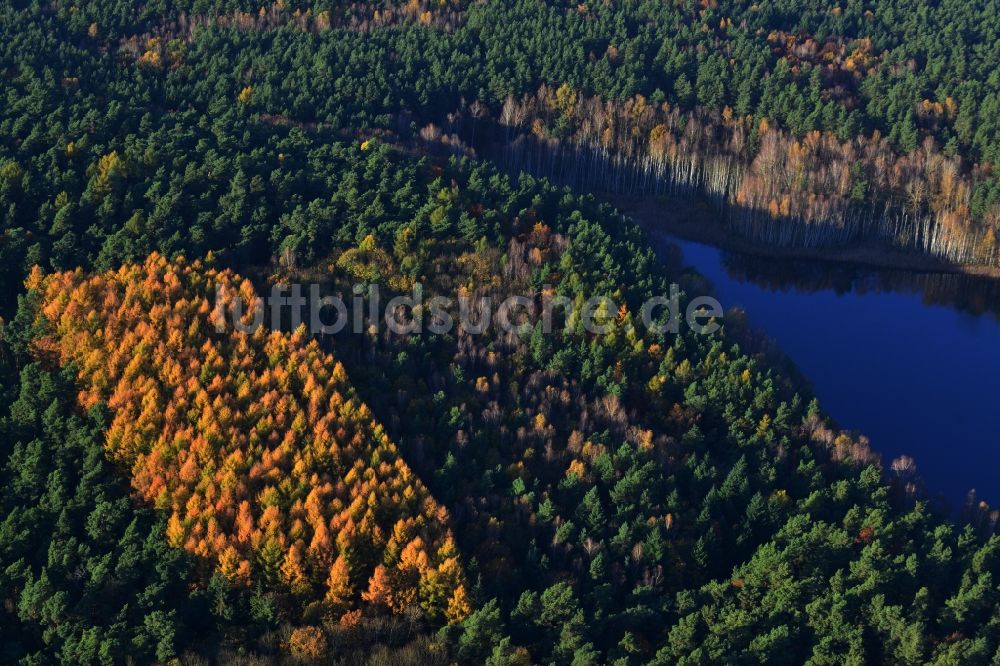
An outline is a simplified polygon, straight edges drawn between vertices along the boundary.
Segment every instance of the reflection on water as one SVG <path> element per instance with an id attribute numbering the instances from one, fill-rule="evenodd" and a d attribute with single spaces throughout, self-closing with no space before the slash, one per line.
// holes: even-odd
<path id="1" fill-rule="evenodd" d="M 954 273 L 933 273 L 871 268 L 850 264 L 764 258 L 751 255 L 720 251 L 721 263 L 731 279 L 742 282 L 750 282 L 773 291 L 795 290 L 809 293 L 829 291 L 839 294 L 850 293 L 865 294 L 898 293 L 920 295 L 924 304 L 947 307 L 976 316 L 988 315 L 1000 321 L 1000 280 Z"/>
<path id="2" fill-rule="evenodd" d="M 873 269 L 841 264 L 764 258 L 721 251 L 713 247 L 660 235 L 661 246 L 680 245 L 684 264 L 691 266 L 707 278 L 726 308 L 743 308 L 754 326 L 776 342 L 810 381 L 824 408 L 844 427 L 864 432 L 887 461 L 904 454 L 913 456 L 930 492 L 942 493 L 952 504 L 960 504 L 971 487 L 984 499 L 1000 501 L 1000 297 L 1000 282 L 970 276 Z"/>

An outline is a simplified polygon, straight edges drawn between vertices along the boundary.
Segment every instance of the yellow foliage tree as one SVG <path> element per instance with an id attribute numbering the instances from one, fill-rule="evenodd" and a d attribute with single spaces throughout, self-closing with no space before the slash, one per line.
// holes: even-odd
<path id="1" fill-rule="evenodd" d="M 435 591 L 418 599 L 434 618 L 447 615 L 456 590 L 465 583 L 447 524 L 448 513 L 436 503 L 354 391 L 342 366 L 301 331 L 289 335 L 259 327 L 251 332 L 232 330 L 218 337 L 216 324 L 233 321 L 237 298 L 253 298 L 252 286 L 240 276 L 197 261 L 173 260 L 154 254 L 144 262 L 92 277 L 77 271 L 46 276 L 34 270 L 26 284 L 40 294 L 39 322 L 46 330 L 35 342 L 35 353 L 78 368 L 81 404 L 88 407 L 105 400 L 114 415 L 104 442 L 109 455 L 131 470 L 133 487 L 140 498 L 169 513 L 165 536 L 171 545 L 214 560 L 220 571 L 234 582 L 250 584 L 261 577 L 279 577 L 303 602 L 324 601 L 347 613 L 361 600 L 397 613 L 416 600 L 421 580 L 436 582 Z M 101 158 L 95 177 L 109 181 L 123 170 L 116 152 Z M 364 594 L 355 585 L 370 581 Z"/>

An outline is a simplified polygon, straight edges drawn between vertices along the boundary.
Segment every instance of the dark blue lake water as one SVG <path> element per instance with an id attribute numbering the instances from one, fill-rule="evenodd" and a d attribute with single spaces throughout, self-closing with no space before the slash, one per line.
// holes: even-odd
<path id="1" fill-rule="evenodd" d="M 811 382 L 823 408 L 843 427 L 866 434 L 887 464 L 902 453 L 913 457 L 930 494 L 941 494 L 957 509 L 971 488 L 992 505 L 1000 502 L 1000 283 L 958 275 L 876 270 L 841 264 L 763 258 L 727 252 L 708 245 L 662 237 L 681 246 L 683 261 L 706 277 L 725 308 L 743 308 L 754 327 L 776 342 Z"/>

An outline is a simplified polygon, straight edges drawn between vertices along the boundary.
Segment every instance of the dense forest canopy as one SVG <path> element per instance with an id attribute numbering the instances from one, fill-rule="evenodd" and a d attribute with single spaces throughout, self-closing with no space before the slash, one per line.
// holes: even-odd
<path id="1" fill-rule="evenodd" d="M 737 228 L 775 243 L 824 242 L 866 234 L 957 261 L 996 263 L 999 11 L 994 3 L 662 3 L 411 3 L 43 2 L 16 1 L 0 7 L 0 175 L 2 315 L 0 447 L 0 659 L 27 663 L 328 661 L 413 664 L 990 663 L 1000 656 L 1000 542 L 989 506 L 972 504 L 958 523 L 922 496 L 910 459 L 884 464 L 860 435 L 840 431 L 793 375 L 733 322 L 708 335 L 638 327 L 641 304 L 681 283 L 685 305 L 705 284 L 653 250 L 644 233 L 611 207 L 554 182 L 628 193 L 708 192 Z M 429 295 L 558 294 L 574 304 L 604 294 L 617 303 L 607 335 L 594 336 L 571 316 L 551 335 L 539 328 L 403 335 L 375 328 L 312 340 L 302 331 L 219 333 L 209 298 L 218 282 L 245 296 L 274 284 L 310 281 L 344 295 L 359 283 L 402 294 L 419 282 Z"/>
<path id="2" fill-rule="evenodd" d="M 398 655 L 451 656 L 467 663 L 544 661 L 588 663 L 777 658 L 929 659 L 988 660 L 997 647 L 984 628 L 996 608 L 991 579 L 997 539 L 976 536 L 991 530 L 991 516 L 973 513 L 971 525 L 956 529 L 914 495 L 908 468 L 898 464 L 887 480 L 864 442 L 838 432 L 784 380 L 725 340 L 727 335 L 664 337 L 629 325 L 643 298 L 666 289 L 666 277 L 640 234 L 608 209 L 527 177 L 514 184 L 485 164 L 417 159 L 352 143 L 342 145 L 337 182 L 375 178 L 383 190 L 405 178 L 414 190 L 374 216 L 369 201 L 355 200 L 343 216 L 359 225 L 329 247 L 331 260 L 306 269 L 277 264 L 271 270 L 285 278 L 320 265 L 329 288 L 344 290 L 377 255 L 386 286 L 426 278 L 428 290 L 445 293 L 460 284 L 479 293 L 500 293 L 546 283 L 572 299 L 594 291 L 619 292 L 625 306 L 611 335 L 592 339 L 577 327 L 564 326 L 556 339 L 535 335 L 338 336 L 331 342 L 352 383 L 436 501 L 445 507 L 468 583 L 469 618 L 445 628 L 434 643 L 397 645 Z M 342 588 L 349 605 L 331 604 L 329 571 L 290 556 L 298 537 L 307 551 L 316 539 L 291 536 L 273 574 L 240 574 L 240 559 L 206 557 L 190 526 L 212 522 L 170 517 L 178 498 L 215 494 L 213 475 L 186 469 L 179 453 L 156 457 L 158 467 L 130 465 L 136 489 L 164 474 L 172 491 L 143 500 L 141 492 L 118 510 L 157 512 L 151 531 L 163 541 L 146 557 L 173 558 L 185 551 L 197 559 L 183 570 L 205 582 L 194 588 L 212 624 L 188 615 L 182 597 L 158 597 L 162 627 L 123 615 L 113 628 L 103 628 L 78 607 L 104 583 L 59 578 L 53 561 L 32 562 L 12 539 L 6 560 L 16 626 L 39 626 L 40 638 L 13 644 L 71 661 L 130 651 L 159 656 L 205 650 L 205 630 L 232 637 L 256 623 L 268 630 L 252 649 L 347 655 L 360 636 L 386 636 L 377 621 L 417 611 L 417 634 L 444 622 L 417 604 L 412 611 L 365 599 L 371 584 Z M 70 373 L 49 391 L 67 415 L 90 404 L 97 421 L 87 439 L 72 439 L 102 466 L 105 448 L 129 445 L 128 431 L 151 433 L 154 443 L 176 424 L 134 400 L 168 400 L 169 372 L 155 354 L 129 355 L 168 339 L 169 321 L 151 326 L 162 306 L 145 311 L 130 299 L 174 299 L 195 308 L 205 269 L 192 262 L 157 259 L 90 280 L 80 273 L 33 279 L 5 335 L 15 367 L 37 358 L 8 388 L 44 405 L 36 367 L 66 353 Z M 16 406 L 6 422 L 13 432 L 8 471 L 54 493 L 68 482 L 28 455 L 44 442 L 61 447 L 59 435 L 32 435 L 31 427 L 61 428 Z M 28 489 L 12 496 L 4 530 L 55 530 L 54 522 L 24 521 L 22 511 L 56 510 Z M 225 355 L 211 354 L 205 326 L 186 331 L 191 360 L 224 368 Z M 213 423 L 247 417 L 234 410 L 201 408 L 190 423 L 211 443 Z M 280 484 L 278 507 L 316 483 L 295 463 L 290 485 Z M 69 311 L 45 306 L 61 299 L 95 299 L 87 328 Z M 198 371 L 193 378 L 227 401 L 246 393 Z M 101 348 L 104 326 L 119 336 L 153 336 L 148 343 Z M 236 498 L 213 508 L 223 546 L 227 511 L 240 520 Z M 101 292 L 107 282 L 127 288 L 119 297 Z M 136 409 L 160 420 L 148 431 Z M 135 392 L 152 378 L 160 390 Z M 73 376 L 83 379 L 83 394 L 71 388 Z M 121 481 L 110 497 L 128 497 Z M 761 610 L 750 618 L 741 609 L 748 604 Z M 86 635 L 93 653 L 77 646 Z"/>
<path id="3" fill-rule="evenodd" d="M 290 337 L 259 327 L 253 334 L 226 331 L 221 335 L 209 333 L 233 303 L 212 303 L 216 288 L 235 294 L 250 289 L 250 283 L 199 265 L 172 264 L 156 253 L 140 267 L 86 280 L 72 272 L 28 284 L 40 294 L 39 318 L 52 329 L 33 342 L 39 355 L 56 355 L 60 364 L 76 363 L 83 387 L 79 399 L 85 409 L 106 401 L 115 416 L 105 433 L 109 456 L 131 470 L 133 489 L 147 502 L 170 513 L 165 536 L 170 544 L 214 561 L 227 579 L 248 585 L 259 580 L 272 589 L 281 586 L 305 604 L 321 599 L 340 614 L 351 610 L 358 597 L 399 612 L 417 603 L 428 616 L 462 620 L 468 613 L 464 578 L 447 524 L 447 512 L 435 503 L 348 385 L 343 367 L 300 332 Z"/>
<path id="4" fill-rule="evenodd" d="M 60 269 L 62 248 L 109 243 L 105 255 L 121 254 L 126 239 L 104 240 L 124 226 L 169 229 L 180 216 L 202 228 L 233 180 L 270 182 L 304 166 L 274 162 L 285 151 L 273 126 L 335 132 L 382 127 L 411 137 L 431 122 L 476 144 L 475 128 L 487 120 L 511 128 L 504 106 L 537 94 L 541 86 L 568 91 L 553 109 L 527 110 L 518 130 L 543 141 L 548 155 L 555 145 L 611 156 L 664 182 L 704 188 L 738 211 L 730 216 L 746 234 L 773 243 L 814 243 L 868 235 L 955 261 L 995 263 L 1000 192 L 991 167 L 998 159 L 1000 104 L 996 7 L 988 3 L 849 3 L 818 10 L 803 3 L 683 3 L 552 4 L 526 1 L 402 6 L 191 3 L 10 3 L 2 9 L 5 104 L 0 122 L 0 195 L 11 222 L 3 249 L 17 263 L 43 262 Z M 773 232 L 773 219 L 828 224 L 825 233 Z M 591 175 L 582 182 L 619 191 L 660 191 L 658 187 L 595 182 Z M 273 197 L 261 214 L 281 216 L 288 197 Z M 640 96 L 648 116 L 630 117 Z M 802 166 L 774 172 L 774 159 Z M 581 103 L 591 98 L 606 105 L 598 113 Z M 519 157 L 512 166 L 527 169 L 532 163 Z M 673 149 L 692 163 L 679 163 Z"/>

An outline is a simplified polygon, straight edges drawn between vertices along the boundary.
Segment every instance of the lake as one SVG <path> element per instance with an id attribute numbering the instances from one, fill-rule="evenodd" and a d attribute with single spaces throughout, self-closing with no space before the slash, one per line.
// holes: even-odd
<path id="1" fill-rule="evenodd" d="M 942 494 L 955 509 L 962 505 L 970 488 L 990 504 L 1000 504 L 1000 299 L 1000 282 L 962 275 L 874 269 L 844 264 L 756 257 L 656 233 L 658 242 L 679 244 L 684 264 L 694 268 L 710 281 L 713 290 L 726 309 L 743 309 L 754 327 L 775 342 L 810 381 L 821 405 L 841 426 L 868 435 L 873 449 L 881 454 L 886 466 L 898 455 L 911 455 L 930 495 Z"/>

